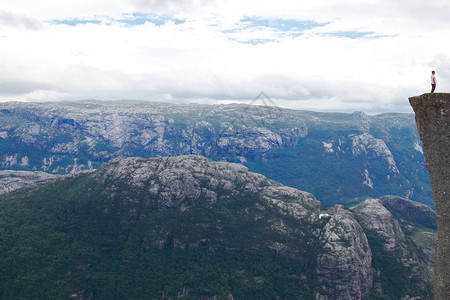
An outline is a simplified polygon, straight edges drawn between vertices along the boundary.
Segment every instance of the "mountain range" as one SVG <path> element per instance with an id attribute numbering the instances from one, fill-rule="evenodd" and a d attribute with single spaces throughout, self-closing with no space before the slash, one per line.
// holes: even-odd
<path id="1" fill-rule="evenodd" d="M 264 175 L 283 184 L 313 193 L 326 206 L 342 204 L 348 207 L 359 203 L 369 197 L 378 198 L 387 195 L 399 196 L 433 206 L 430 180 L 426 169 L 420 141 L 412 114 L 384 114 L 372 116 L 357 112 L 351 114 L 335 113 L 322 113 L 282 109 L 275 106 L 261 105 L 180 105 L 140 101 L 86 101 L 34 103 L 12 102 L 0 103 L 0 169 L 11 171 L 38 171 L 60 175 L 96 169 L 113 158 L 140 157 L 145 158 L 165 156 L 201 155 L 216 161 L 238 162 L 247 166 L 250 170 Z"/>

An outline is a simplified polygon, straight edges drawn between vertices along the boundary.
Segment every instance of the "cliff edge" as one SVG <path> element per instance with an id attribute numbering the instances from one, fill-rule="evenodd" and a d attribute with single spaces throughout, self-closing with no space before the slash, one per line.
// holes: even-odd
<path id="1" fill-rule="evenodd" d="M 434 295 L 434 299 L 450 299 L 450 93 L 428 93 L 420 96 L 410 97 L 409 101 L 415 112 L 415 118 L 420 137 L 422 141 L 427 167 L 430 174 L 437 216 L 438 234 L 436 249 L 435 274 Z"/>

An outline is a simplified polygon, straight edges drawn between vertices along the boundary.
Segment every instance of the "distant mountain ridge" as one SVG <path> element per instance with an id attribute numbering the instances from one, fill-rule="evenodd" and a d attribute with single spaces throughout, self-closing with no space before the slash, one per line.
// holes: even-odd
<path id="1" fill-rule="evenodd" d="M 63 174 L 97 168 L 111 159 L 119 157 L 140 157 L 173 156 L 191 154 L 202 155 L 211 159 L 242 163 L 254 171 L 265 175 L 284 184 L 311 192 L 326 205 L 340 204 L 353 205 L 369 197 L 379 197 L 389 194 L 408 198 L 433 206 L 429 177 L 426 170 L 420 142 L 412 114 L 386 114 L 371 116 L 358 112 L 351 114 L 306 112 L 254 105 L 180 105 L 140 101 L 87 101 L 32 103 L 11 102 L 0 104 L 0 169 L 8 170 L 44 171 L 50 173 Z"/>
<path id="2" fill-rule="evenodd" d="M 59 177 L 60 175 L 49 174 L 44 172 L 34 171 L 35 172 L 25 171 L 0 171 L 0 194 L 9 192 L 14 190 L 25 186 L 34 183 L 47 181 Z"/>
<path id="3" fill-rule="evenodd" d="M 431 266 L 434 259 L 433 247 L 436 234 L 435 213 L 430 207 L 409 200 L 393 196 L 367 200 L 350 209 L 339 205 L 326 209 L 311 194 L 279 184 L 238 164 L 212 161 L 199 155 L 145 159 L 138 158 L 114 159 L 96 171 L 69 175 L 33 186 L 29 186 L 0 196 L 0 298 L 109 299 L 113 298 L 188 299 L 260 299 L 265 298 L 302 299 L 431 299 Z"/>

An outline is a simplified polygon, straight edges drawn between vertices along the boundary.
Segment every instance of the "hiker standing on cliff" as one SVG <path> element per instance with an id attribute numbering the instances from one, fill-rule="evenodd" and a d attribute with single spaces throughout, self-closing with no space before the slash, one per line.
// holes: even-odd
<path id="1" fill-rule="evenodd" d="M 431 93 L 433 93 L 436 87 L 436 84 L 435 71 L 432 71 L 431 80 L 431 87 L 432 85 Z"/>

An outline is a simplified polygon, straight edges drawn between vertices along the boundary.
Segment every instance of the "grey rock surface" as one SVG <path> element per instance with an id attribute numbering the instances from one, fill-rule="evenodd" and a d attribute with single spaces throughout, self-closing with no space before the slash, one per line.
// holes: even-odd
<path id="1" fill-rule="evenodd" d="M 416 241 L 420 246 L 419 250 L 419 255 L 413 254 L 409 257 L 416 257 L 420 261 L 421 267 L 420 274 L 417 274 L 425 281 L 432 282 L 434 269 L 435 255 L 435 244 L 437 237 L 437 233 L 430 229 L 436 229 L 436 212 L 428 206 L 404 198 L 393 196 L 383 196 L 380 200 L 384 207 L 394 214 L 400 214 L 406 218 L 428 226 L 428 230 L 419 231 L 414 233 L 414 237 Z M 409 224 L 402 227 L 407 236 L 411 228 Z M 410 245 L 408 245 L 409 253 L 414 252 Z M 419 241 L 426 241 L 424 243 Z"/>
<path id="2" fill-rule="evenodd" d="M 398 217 L 394 217 L 394 213 L 399 213 L 406 219 L 416 215 L 422 218 L 428 216 L 433 220 L 435 216 L 434 212 L 427 206 L 399 197 L 387 196 L 380 199 L 369 199 L 352 208 L 360 223 L 364 229 L 374 232 L 383 242 L 383 247 L 385 251 L 392 254 L 405 268 L 409 270 L 408 279 L 419 279 L 417 284 L 426 289 L 432 281 L 434 257 L 432 252 L 433 242 L 429 243 L 429 246 L 422 250 L 408 238 L 408 230 L 410 225 L 402 226 L 401 223 L 405 221 Z M 425 239 L 429 236 L 434 236 L 434 232 L 431 230 L 422 232 L 416 232 L 411 236 L 416 236 Z"/>
<path id="3" fill-rule="evenodd" d="M 393 251 L 396 247 L 403 252 L 405 243 L 405 236 L 397 220 L 393 216 L 391 212 L 383 206 L 382 202 L 378 199 L 368 199 L 355 207 L 354 210 L 361 216 L 360 220 L 365 228 L 376 231 L 379 235 L 383 237 L 385 241 L 384 246 L 386 250 Z"/>
<path id="4" fill-rule="evenodd" d="M 12 191 L 30 184 L 40 182 L 51 180 L 60 177 L 60 175 L 50 174 L 43 172 L 35 171 L 37 172 L 25 171 L 20 171 L 2 170 L 0 173 L 0 194 Z"/>
<path id="5" fill-rule="evenodd" d="M 425 216 L 425 215 L 435 218 L 435 211 L 428 206 L 411 200 L 399 197 L 393 196 L 385 196 L 380 199 L 384 206 L 389 209 L 393 209 L 398 211 L 406 215 L 411 216 Z"/>
<path id="6" fill-rule="evenodd" d="M 363 230 L 351 212 L 343 207 L 339 205 L 329 209 L 330 218 L 321 233 L 320 239 L 323 244 L 323 248 L 318 258 L 317 267 L 316 271 L 321 289 L 316 293 L 316 299 L 361 299 L 368 295 L 373 284 L 372 255 L 367 238 Z"/>
<path id="7" fill-rule="evenodd" d="M 409 98 L 410 103 L 415 112 L 417 126 L 423 146 L 427 167 L 430 175 L 437 216 L 438 236 L 436 250 L 435 277 L 435 284 L 434 295 L 435 299 L 450 299 L 450 149 L 450 93 L 433 93 Z"/>
<path id="8" fill-rule="evenodd" d="M 1 121 L 0 141 L 13 139 L 23 145 L 36 146 L 45 149 L 47 162 L 39 166 L 42 170 L 46 167 L 54 172 L 70 172 L 77 163 L 63 162 L 65 169 L 54 169 L 61 157 L 69 157 L 81 152 L 88 154 L 91 162 L 108 160 L 112 158 L 132 156 L 131 152 L 139 148 L 142 154 L 176 155 L 187 154 L 203 155 L 208 157 L 219 155 L 221 151 L 235 153 L 246 151 L 263 151 L 296 145 L 299 139 L 308 134 L 308 128 L 303 120 L 288 112 L 275 110 L 265 110 L 263 116 L 258 107 L 247 106 L 243 107 L 231 106 L 181 105 L 140 101 L 87 101 L 40 103 L 19 103 L 11 102 L 0 105 L 0 114 L 4 117 Z M 19 165 L 36 167 L 36 162 L 31 162 L 26 155 L 15 153 L 0 159 L 0 163 L 5 166 Z M 86 163 L 77 168 L 90 169 Z M 25 162 L 20 161 L 25 157 Z"/>
<path id="9" fill-rule="evenodd" d="M 158 209 L 162 210 L 175 207 L 185 210 L 195 202 L 202 200 L 213 204 L 217 202 L 237 196 L 247 197 L 253 195 L 258 195 L 268 205 L 275 208 L 284 215 L 290 215 L 298 219 L 309 218 L 312 213 L 316 218 L 321 205 L 311 194 L 293 188 L 287 187 L 271 180 L 260 174 L 250 172 L 247 167 L 240 164 L 223 162 L 214 162 L 206 157 L 189 155 L 187 156 L 154 158 L 154 159 L 129 158 L 125 159 L 115 159 L 111 161 L 97 173 L 100 178 L 96 178 L 111 187 L 110 194 L 115 195 L 114 191 L 117 187 L 116 183 L 127 184 L 135 193 L 141 191 L 158 198 Z"/>

